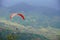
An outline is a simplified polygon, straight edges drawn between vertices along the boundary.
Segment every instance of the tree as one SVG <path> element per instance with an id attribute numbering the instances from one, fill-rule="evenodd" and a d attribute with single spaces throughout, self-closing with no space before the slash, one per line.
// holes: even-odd
<path id="1" fill-rule="evenodd" d="M 14 35 L 10 34 L 8 35 L 7 36 L 7 40 L 16 40 L 17 39 L 17 35 Z"/>

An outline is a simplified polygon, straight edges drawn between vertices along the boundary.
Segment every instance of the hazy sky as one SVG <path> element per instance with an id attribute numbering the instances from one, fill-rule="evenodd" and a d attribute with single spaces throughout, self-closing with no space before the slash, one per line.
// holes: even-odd
<path id="1" fill-rule="evenodd" d="M 14 5 L 18 3 L 24 2 L 31 5 L 36 6 L 43 6 L 53 8 L 58 9 L 58 1 L 56 0 L 3 0 L 2 5 L 6 7 L 9 7 Z"/>

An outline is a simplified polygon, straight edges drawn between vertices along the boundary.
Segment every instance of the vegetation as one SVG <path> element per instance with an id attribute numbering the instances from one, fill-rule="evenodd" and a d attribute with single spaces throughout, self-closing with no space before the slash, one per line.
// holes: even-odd
<path id="1" fill-rule="evenodd" d="M 35 34 L 29 33 L 24 33 L 14 32 L 9 31 L 11 30 L 6 31 L 8 30 L 2 30 L 0 33 L 0 40 L 41 40 L 39 39 L 44 40 L 50 40 L 48 39 L 42 35 Z"/>

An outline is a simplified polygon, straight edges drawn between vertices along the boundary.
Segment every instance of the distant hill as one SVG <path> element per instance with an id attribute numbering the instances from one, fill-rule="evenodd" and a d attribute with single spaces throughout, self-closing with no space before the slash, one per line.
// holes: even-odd
<path id="1" fill-rule="evenodd" d="M 56 9 L 48 8 L 48 7 L 36 7 L 36 6 L 32 6 L 25 3 L 17 4 L 11 7 L 8 8 L 4 8 L 4 7 L 0 8 L 0 15 L 1 17 L 5 17 L 6 19 L 9 19 L 10 15 L 13 13 L 17 12 L 17 13 L 23 13 L 26 16 L 30 17 L 30 16 L 37 17 L 37 18 L 34 18 L 37 19 L 38 18 L 37 22 L 36 23 L 38 23 L 37 25 L 41 26 L 40 25 L 43 25 L 43 23 L 45 23 L 44 25 L 47 26 L 47 20 L 49 20 L 50 26 L 56 27 L 56 28 L 59 28 L 60 25 L 59 24 L 60 21 L 58 22 L 57 21 L 60 20 L 60 16 L 59 15 L 60 15 L 60 12 L 58 10 L 55 10 Z M 53 21 L 53 24 L 52 24 L 52 20 L 56 20 L 56 21 Z M 46 18 L 46 17 L 48 17 Z M 57 23 L 55 24 L 55 23 Z M 38 15 L 38 16 L 37 16 Z M 46 25 L 45 25 L 46 24 Z M 59 25 L 59 26 L 58 25 Z"/>
<path id="2" fill-rule="evenodd" d="M 52 8 L 45 7 L 41 6 L 32 6 L 25 3 L 19 3 L 15 5 L 14 5 L 11 7 L 9 7 L 11 13 L 12 12 L 21 12 L 19 11 L 31 12 L 31 11 L 34 12 L 38 12 L 35 14 L 39 14 L 38 15 L 42 12 L 44 15 L 53 16 L 59 16 L 59 11 Z M 27 14 L 28 14 L 28 13 L 27 12 Z M 34 13 L 33 12 L 33 14 L 34 14 Z"/>
<path id="3" fill-rule="evenodd" d="M 60 16 L 60 14 L 59 10 L 54 10 L 56 9 L 46 7 L 40 6 L 34 6 L 27 4 L 23 2 L 21 3 L 17 3 L 19 4 L 14 5 L 11 7 L 5 8 L 7 7 L 2 7 L 2 11 L 6 10 L 5 11 L 5 15 L 7 11 L 8 13 L 9 11 L 9 14 L 13 12 L 18 12 L 16 13 L 24 12 L 26 14 L 32 14 L 28 12 L 32 12 L 34 14 L 40 15 L 41 12 L 43 15 L 51 16 L 49 17 L 54 16 Z M 0 8 L 0 10 L 1 10 L 1 9 Z"/>

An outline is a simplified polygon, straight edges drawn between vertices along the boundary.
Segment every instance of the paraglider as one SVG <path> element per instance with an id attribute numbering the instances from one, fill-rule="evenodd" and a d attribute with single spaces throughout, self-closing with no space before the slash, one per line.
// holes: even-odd
<path id="1" fill-rule="evenodd" d="M 21 16 L 24 21 L 25 19 L 23 15 L 24 14 L 17 14 L 17 15 Z"/>
<path id="2" fill-rule="evenodd" d="M 20 14 L 14 13 L 10 15 L 10 19 L 11 19 L 15 16 L 21 16 L 22 19 L 25 20 L 25 18 L 23 14 L 19 13 Z"/>
<path id="3" fill-rule="evenodd" d="M 19 16 L 23 19 L 21 20 L 25 20 L 25 18 L 23 14 L 19 13 L 13 13 L 10 15 L 10 19 L 11 19 L 16 16 Z M 15 29 L 18 30 L 18 28 Z"/>
<path id="4" fill-rule="evenodd" d="M 17 13 L 14 13 L 10 15 L 10 19 L 14 18 L 13 17 L 17 15 Z"/>

